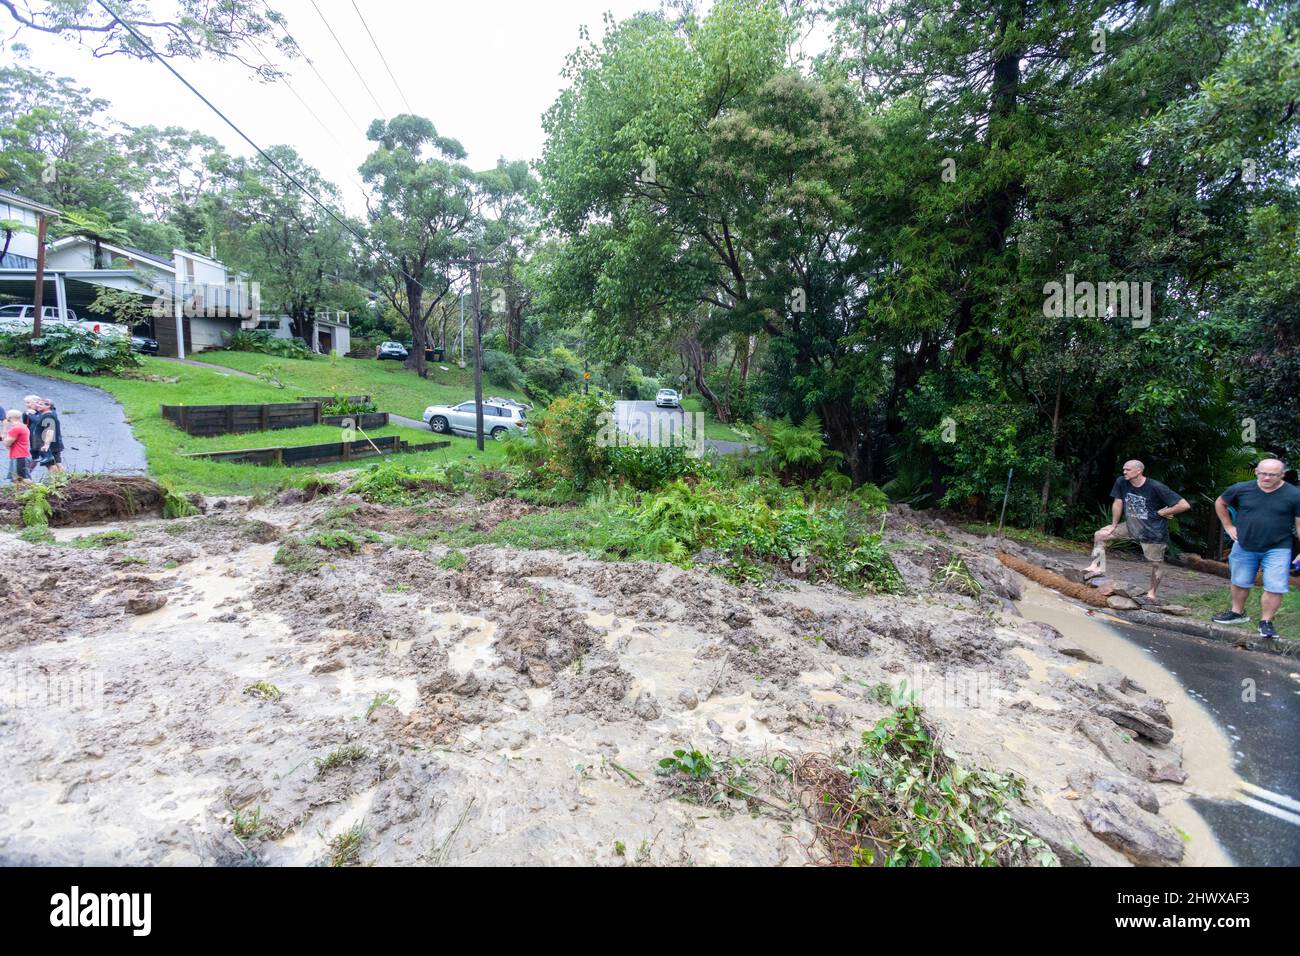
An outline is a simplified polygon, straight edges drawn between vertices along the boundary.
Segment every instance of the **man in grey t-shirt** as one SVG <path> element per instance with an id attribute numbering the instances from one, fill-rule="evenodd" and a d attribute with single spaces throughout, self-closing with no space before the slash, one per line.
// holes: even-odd
<path id="1" fill-rule="evenodd" d="M 1124 464 L 1121 475 L 1112 486 L 1112 523 L 1094 534 L 1093 561 L 1085 571 L 1085 576 L 1105 573 L 1105 548 L 1108 541 L 1131 539 L 1139 544 L 1147 561 L 1151 563 L 1151 580 L 1146 599 L 1156 602 L 1158 589 L 1163 577 L 1165 552 L 1168 544 L 1168 518 L 1188 510 L 1192 507 L 1186 500 L 1163 484 L 1145 476 L 1143 462 L 1132 459 Z M 1126 521 L 1120 525 L 1121 514 Z"/>

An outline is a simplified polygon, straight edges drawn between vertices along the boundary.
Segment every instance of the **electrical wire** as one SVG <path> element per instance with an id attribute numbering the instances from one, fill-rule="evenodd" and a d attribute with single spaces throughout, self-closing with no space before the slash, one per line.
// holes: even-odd
<path id="1" fill-rule="evenodd" d="M 352 0 L 352 5 L 371 40 L 381 60 L 409 113 L 415 113 L 405 95 L 396 78 L 373 33 L 370 29 L 355 0 Z"/>
<path id="2" fill-rule="evenodd" d="M 316 67 L 313 61 L 302 46 L 290 32 L 285 25 L 281 23 L 279 28 L 295 49 L 302 53 L 304 59 L 322 85 L 338 105 L 353 127 L 364 137 L 366 132 L 355 119 Z M 265 0 L 263 0 L 263 5 L 269 13 L 276 13 Z"/>
<path id="3" fill-rule="evenodd" d="M 313 7 L 331 35 L 366 91 L 374 102 L 381 115 L 387 120 L 388 116 L 366 82 L 364 77 L 354 63 L 337 35 L 320 9 L 315 0 L 310 0 Z"/>

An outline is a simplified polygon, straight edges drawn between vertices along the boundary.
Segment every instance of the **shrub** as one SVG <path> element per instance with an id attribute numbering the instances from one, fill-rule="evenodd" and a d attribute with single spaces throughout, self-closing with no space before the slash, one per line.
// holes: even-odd
<path id="1" fill-rule="evenodd" d="M 727 485 L 702 478 L 693 485 L 679 479 L 662 490 L 624 503 L 618 512 L 627 520 L 613 543 L 630 556 L 647 556 L 683 563 L 702 548 L 720 549 L 731 558 L 730 576 L 741 579 L 762 578 L 767 573 L 754 562 L 785 564 L 798 561 L 810 578 L 830 580 L 850 588 L 868 587 L 885 592 L 899 590 L 900 578 L 883 545 L 880 528 L 871 526 L 872 518 L 853 502 L 842 498 L 828 504 L 806 500 L 802 492 L 761 480 Z"/>
<path id="2" fill-rule="evenodd" d="M 484 373 L 489 383 L 499 388 L 513 389 L 519 389 L 524 381 L 524 375 L 514 360 L 508 353 L 492 349 L 488 349 L 483 352 L 482 360 Z"/>
<path id="3" fill-rule="evenodd" d="M 838 465 L 844 456 L 826 447 L 820 420 L 815 414 L 808 414 L 800 425 L 793 425 L 789 420 L 764 422 L 754 426 L 766 439 L 768 457 L 771 467 L 784 484 L 802 483 L 817 478 L 828 468 Z"/>
<path id="4" fill-rule="evenodd" d="M 414 472 L 407 466 L 390 459 L 368 467 L 350 486 L 349 491 L 359 495 L 368 502 L 402 506 L 415 504 L 428 498 L 436 492 L 453 490 L 446 474 L 439 472 Z"/>
<path id="5" fill-rule="evenodd" d="M 330 401 L 324 404 L 322 408 L 322 415 L 358 415 L 378 412 L 378 406 L 373 402 L 353 402 L 342 396 L 336 396 Z"/>
<path id="6" fill-rule="evenodd" d="M 281 338 L 266 330 L 239 330 L 229 335 L 226 348 L 233 351 L 251 352 L 293 358 L 311 358 L 315 355 L 303 340 L 296 338 Z"/>
<path id="7" fill-rule="evenodd" d="M 580 490 L 587 488 L 591 483 L 607 474 L 610 450 L 597 440 L 603 417 L 611 412 L 607 404 L 595 395 L 576 394 L 557 399 L 550 404 L 544 417 L 533 425 L 549 477 L 558 480 L 567 480 Z"/>
<path id="8" fill-rule="evenodd" d="M 569 350 L 558 346 L 550 352 L 526 362 L 524 368 L 525 376 L 523 390 L 528 397 L 539 404 L 549 404 L 557 397 L 575 389 L 582 381 L 582 362 Z"/>
<path id="9" fill-rule="evenodd" d="M 831 842 L 836 856 L 854 865 L 921 866 L 1060 865 L 1055 853 L 1040 839 L 1017 823 L 1010 808 L 1023 800 L 1025 781 L 1014 774 L 961 767 L 942 746 L 917 705 L 897 693 L 890 698 L 895 710 L 862 735 L 861 746 L 847 748 L 833 757 L 815 755 L 805 758 L 796 771 L 796 784 L 811 788 L 811 796 L 833 827 L 824 832 L 839 834 Z"/>
<path id="10" fill-rule="evenodd" d="M 608 450 L 610 476 L 638 490 L 645 491 L 659 488 L 675 480 L 700 473 L 701 468 L 700 459 L 691 457 L 684 446 L 679 445 L 663 447 L 643 445 L 619 445 Z"/>
<path id="11" fill-rule="evenodd" d="M 140 360 L 131 349 L 129 338 L 111 335 L 102 335 L 78 326 L 43 326 L 41 337 L 33 339 L 25 332 L 0 334 L 0 354 L 28 357 L 45 366 L 80 375 L 119 374 L 128 368 L 140 366 Z"/>

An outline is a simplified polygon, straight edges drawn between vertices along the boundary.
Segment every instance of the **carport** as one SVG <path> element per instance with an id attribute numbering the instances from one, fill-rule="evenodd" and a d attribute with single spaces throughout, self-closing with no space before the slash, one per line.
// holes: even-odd
<path id="1" fill-rule="evenodd" d="M 93 320 L 99 317 L 89 311 L 89 306 L 95 301 L 100 287 L 109 287 L 139 294 L 142 298 L 155 296 L 158 291 L 145 288 L 135 270 L 106 270 L 52 271 L 47 269 L 44 276 L 42 300 L 44 305 L 74 311 L 80 320 Z M 2 269 L 0 273 L 0 304 L 32 304 L 35 300 L 36 274 L 34 269 Z"/>

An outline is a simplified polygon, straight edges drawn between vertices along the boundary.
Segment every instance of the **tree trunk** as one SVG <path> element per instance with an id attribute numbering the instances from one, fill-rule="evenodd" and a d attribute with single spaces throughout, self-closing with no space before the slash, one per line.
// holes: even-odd
<path id="1" fill-rule="evenodd" d="M 507 334 L 506 338 L 507 350 L 512 354 L 517 354 L 521 347 L 522 327 L 522 314 L 524 310 L 524 302 L 510 302 L 508 309 Z"/>
<path id="2" fill-rule="evenodd" d="M 866 465 L 863 452 L 862 432 L 851 411 L 843 403 L 834 402 L 820 406 L 819 413 L 830 440 L 831 446 L 843 455 L 854 487 L 858 487 L 867 480 Z"/>
<path id="3" fill-rule="evenodd" d="M 685 343 L 685 350 L 691 369 L 693 381 L 699 393 L 709 401 L 714 409 L 715 417 L 721 422 L 725 423 L 731 421 L 730 407 L 711 390 L 705 381 L 704 370 L 706 359 L 702 345 L 694 338 Z"/>
<path id="4" fill-rule="evenodd" d="M 1055 456 L 1059 430 L 1060 413 L 1063 375 L 1058 378 L 1052 422 L 1051 436 L 1048 457 L 1049 462 L 1055 461 Z M 1050 464 L 1044 476 L 1040 502 L 1040 530 L 1046 531 L 1048 503 L 1050 499 L 1051 481 Z"/>
<path id="5" fill-rule="evenodd" d="M 422 378 L 427 378 L 428 372 L 425 352 L 428 341 L 428 330 L 422 314 L 422 289 L 418 282 L 408 276 L 406 283 L 408 313 L 406 317 L 412 332 L 412 349 L 405 362 L 406 367 L 411 368 Z"/>

